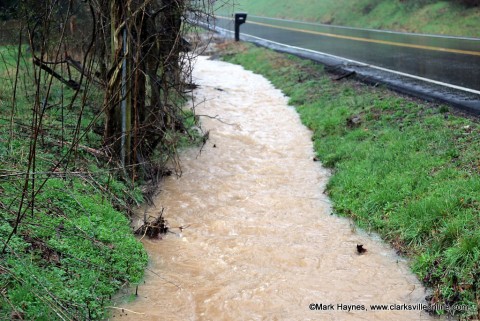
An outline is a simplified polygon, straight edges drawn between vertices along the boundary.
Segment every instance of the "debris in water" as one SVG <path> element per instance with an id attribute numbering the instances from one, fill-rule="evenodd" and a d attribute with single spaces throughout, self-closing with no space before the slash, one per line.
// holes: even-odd
<path id="1" fill-rule="evenodd" d="M 160 238 L 161 240 L 160 234 L 166 234 L 169 230 L 168 222 L 163 218 L 164 207 L 159 216 L 153 220 L 150 221 L 144 218 L 144 224 L 133 232 L 137 235 L 142 235 L 142 239 L 146 234 L 150 238 Z"/>
<path id="2" fill-rule="evenodd" d="M 183 233 L 182 235 L 183 230 L 189 227 L 190 225 L 183 226 L 182 224 L 182 226 L 174 227 L 170 227 L 168 231 L 168 233 L 174 234 L 178 237 L 183 237 Z M 179 233 L 176 233 L 171 230 L 173 229 L 177 229 L 177 228 L 179 229 Z"/>
<path id="3" fill-rule="evenodd" d="M 363 244 L 358 244 L 356 245 L 357 251 L 357 253 L 359 254 L 363 254 L 368 251 L 366 250 L 368 249 L 363 248 Z"/>
<path id="4" fill-rule="evenodd" d="M 205 145 L 209 138 L 210 131 L 208 131 L 210 130 L 206 131 L 202 138 L 202 146 L 200 147 L 199 154 L 196 156 L 200 155 Z"/>
<path id="5" fill-rule="evenodd" d="M 184 84 L 185 88 L 185 89 L 190 90 L 196 89 L 199 88 L 199 85 L 194 83 L 186 83 Z"/>

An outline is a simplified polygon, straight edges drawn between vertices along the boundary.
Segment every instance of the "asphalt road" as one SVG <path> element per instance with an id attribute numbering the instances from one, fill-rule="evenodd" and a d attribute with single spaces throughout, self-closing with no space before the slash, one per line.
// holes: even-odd
<path id="1" fill-rule="evenodd" d="M 472 38 L 448 37 L 361 29 L 315 24 L 253 16 L 249 15 L 246 23 L 241 26 L 241 33 L 296 47 L 299 47 L 349 59 L 357 62 L 429 79 L 456 87 L 475 94 L 480 94 L 480 39 Z M 233 31 L 233 22 L 231 18 L 217 16 L 216 26 Z"/>

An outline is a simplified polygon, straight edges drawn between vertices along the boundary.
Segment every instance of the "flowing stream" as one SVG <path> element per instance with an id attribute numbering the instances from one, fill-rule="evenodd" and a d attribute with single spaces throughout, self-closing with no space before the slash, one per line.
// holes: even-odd
<path id="1" fill-rule="evenodd" d="M 189 226 L 181 232 L 173 227 L 176 234 L 168 234 L 161 240 L 142 240 L 151 258 L 145 282 L 138 287 L 138 297 L 131 303 L 116 303 L 125 310 L 113 309 L 114 320 L 369 320 L 431 320 L 427 313 L 416 311 L 371 311 L 370 304 L 402 305 L 424 303 L 425 290 L 410 271 L 406 263 L 376 237 L 356 230 L 348 220 L 333 215 L 328 197 L 323 193 L 330 173 L 315 162 L 310 132 L 301 123 L 295 110 L 287 105 L 287 98 L 262 77 L 234 65 L 199 57 L 194 70 L 194 82 L 200 85 L 194 95 L 197 113 L 210 116 L 201 118 L 203 127 L 210 132 L 209 139 L 200 153 L 197 147 L 182 154 L 182 177 L 168 177 L 148 214 L 156 216 L 164 208 L 164 214 L 171 227 Z M 363 244 L 368 251 L 360 256 L 357 252 L 357 244 Z M 309 309 L 311 303 L 323 304 L 324 311 Z M 367 311 L 356 310 L 363 305 Z M 348 304 L 355 307 L 348 312 Z"/>

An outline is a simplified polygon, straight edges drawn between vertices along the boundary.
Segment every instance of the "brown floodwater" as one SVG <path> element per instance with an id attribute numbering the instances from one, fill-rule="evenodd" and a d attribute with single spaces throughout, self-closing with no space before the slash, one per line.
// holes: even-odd
<path id="1" fill-rule="evenodd" d="M 189 226 L 181 232 L 175 228 L 161 240 L 142 239 L 151 259 L 145 282 L 138 287 L 138 297 L 131 303 L 116 303 L 125 310 L 112 309 L 115 320 L 430 320 L 430 316 L 420 311 L 371 311 L 370 304 L 424 304 L 425 290 L 409 270 L 407 263 L 376 237 L 356 230 L 348 220 L 333 215 L 329 199 L 324 193 L 329 174 L 314 157 L 310 132 L 301 123 L 295 110 L 287 105 L 287 98 L 262 77 L 230 64 L 199 57 L 194 70 L 194 82 L 200 85 L 193 95 L 197 113 L 217 118 L 201 117 L 203 127 L 210 132 L 209 139 L 200 153 L 197 148 L 182 153 L 182 177 L 167 177 L 155 202 L 156 206 L 149 209 L 149 215 L 158 215 L 162 208 L 171 227 Z M 364 306 L 367 311 L 342 311 L 338 304 Z M 312 311 L 309 307 L 311 303 L 323 304 L 328 310 Z M 361 255 L 357 254 L 357 244 L 362 244 L 368 251 Z"/>

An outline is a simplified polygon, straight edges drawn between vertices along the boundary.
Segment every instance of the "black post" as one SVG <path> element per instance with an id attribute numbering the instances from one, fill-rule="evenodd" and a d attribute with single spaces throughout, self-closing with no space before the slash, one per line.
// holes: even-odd
<path id="1" fill-rule="evenodd" d="M 246 22 L 247 14 L 245 13 L 235 13 L 235 41 L 239 41 L 240 39 L 240 25 Z"/>

